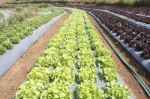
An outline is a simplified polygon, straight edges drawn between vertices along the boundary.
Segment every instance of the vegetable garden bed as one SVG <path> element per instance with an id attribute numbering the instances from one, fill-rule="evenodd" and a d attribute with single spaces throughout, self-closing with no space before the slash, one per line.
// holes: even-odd
<path id="1" fill-rule="evenodd" d="M 112 15 L 102 11 L 96 10 L 98 11 L 90 10 L 96 17 L 97 15 L 97 17 L 100 22 L 99 22 L 109 33 L 114 38 L 132 55 L 135 60 L 149 72 L 150 72 L 150 68 L 149 67 L 150 63 L 149 46 L 149 29 L 144 28 L 140 26 L 138 26 L 127 21 L 116 17 Z"/>
<path id="2" fill-rule="evenodd" d="M 20 88 L 16 94 L 16 99 L 20 99 L 24 98 L 31 99 L 37 98 L 44 99 L 72 99 L 73 97 L 76 99 L 108 99 L 106 98 L 113 99 L 130 99 L 130 93 L 125 85 L 119 83 L 118 74 L 116 69 L 116 65 L 111 57 L 111 53 L 104 47 L 105 46 L 98 41 L 99 37 L 94 31 L 89 19 L 85 12 L 80 10 L 73 10 L 72 14 L 61 29 L 60 29 L 58 33 L 52 41 L 50 41 L 49 46 L 43 53 L 39 59 L 37 60 L 36 67 L 34 67 L 32 71 L 28 74 L 26 82 L 20 86 Z M 97 86 L 102 83 L 104 83 L 104 86 Z"/>
<path id="3" fill-rule="evenodd" d="M 2 42 L 1 45 L 2 50 L 4 50 L 3 53 L 5 54 L 1 55 L 0 56 L 0 76 L 1 76 L 13 65 L 16 60 L 20 58 L 25 51 L 37 40 L 44 34 L 53 23 L 57 21 L 60 17 L 66 13 L 66 11 L 64 14 L 60 14 L 64 12 L 64 10 L 60 11 L 52 12 L 53 13 L 49 14 L 42 16 L 36 18 L 31 21 L 26 20 L 26 21 L 23 22 L 13 26 L 14 27 L 7 27 L 3 29 L 1 33 L 2 37 L 4 37 Z M 5 53 L 5 49 L 6 49 L 4 45 L 9 49 L 11 49 L 12 50 L 7 50 Z M 11 39 L 14 38 L 13 40 L 14 42 L 11 42 Z M 17 44 L 15 44 L 15 43 L 19 43 Z M 5 43 L 6 41 L 6 45 Z M 45 23 L 47 24 L 44 24 Z M 42 25 L 43 24 L 45 25 Z M 10 34 L 12 35 L 9 35 Z M 12 47 L 13 46 L 15 47 Z"/>
<path id="4" fill-rule="evenodd" d="M 140 9 L 136 8 L 137 9 L 133 8 L 123 8 L 119 7 L 121 8 L 117 7 L 108 6 L 104 7 L 98 7 L 100 8 L 104 9 L 103 8 L 110 11 L 117 13 L 121 15 L 123 15 L 130 18 L 144 23 L 149 24 L 150 24 L 150 15 L 149 8 L 138 8 Z"/>
<path id="5" fill-rule="evenodd" d="M 28 36 L 32 34 L 32 31 L 36 29 L 43 24 L 48 22 L 49 20 L 58 15 L 62 13 L 65 10 L 60 11 L 58 10 L 57 12 L 57 10 L 51 14 L 43 15 L 44 16 L 39 16 L 35 18 L 32 20 L 26 20 L 17 24 L 13 25 L 10 25 L 1 29 L 0 34 L 0 55 L 4 54 L 5 52 L 13 47 L 13 44 L 18 44 L 21 40 L 22 39 L 23 39 Z"/>

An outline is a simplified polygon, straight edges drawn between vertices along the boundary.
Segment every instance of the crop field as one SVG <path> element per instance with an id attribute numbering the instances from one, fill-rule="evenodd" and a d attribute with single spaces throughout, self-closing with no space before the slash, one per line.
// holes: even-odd
<path id="1" fill-rule="evenodd" d="M 100 20 L 102 20 L 102 23 L 106 24 L 110 30 L 111 30 L 116 33 L 118 33 L 115 35 L 120 36 L 120 39 L 124 39 L 124 42 L 130 44 L 128 45 L 134 48 L 138 51 L 143 51 L 143 53 L 141 55 L 145 58 L 150 58 L 150 48 L 149 50 L 150 41 L 149 36 L 150 30 L 141 26 L 137 27 L 136 25 L 129 22 L 120 18 L 117 18 L 116 16 L 106 12 L 100 11 L 96 10 L 98 11 L 93 11 L 95 14 L 99 16 Z"/>
<path id="2" fill-rule="evenodd" d="M 125 4 L 130 5 L 134 5 L 145 4 L 147 4 L 145 3 L 150 4 L 149 0 L 7 0 L 11 3 L 24 3 L 28 2 L 33 3 L 45 3 L 43 2 L 49 3 L 53 3 L 57 2 L 60 3 L 58 2 L 72 3 L 84 3 L 91 4 L 89 3 L 102 4 L 106 4 L 104 3 L 109 4 L 114 4 L 127 5 Z"/>
<path id="3" fill-rule="evenodd" d="M 33 18 L 35 19 L 30 20 L 26 20 L 17 24 L 13 25 L 10 25 L 2 29 L 1 28 L 0 37 L 0 54 L 4 54 L 6 51 L 7 50 L 12 48 L 13 46 L 13 44 L 15 44 L 19 43 L 21 39 L 25 38 L 26 36 L 31 35 L 32 31 L 34 30 L 43 24 L 47 22 L 54 17 L 61 13 L 63 11 L 57 11 L 55 12 L 51 12 L 54 13 L 50 15 L 48 14 L 49 15 L 44 15 Z"/>
<path id="4" fill-rule="evenodd" d="M 135 2 L 144 4 L 149 1 L 134 1 L 114 0 L 110 1 L 106 0 L 97 0 L 93 1 L 87 0 L 47 0 L 43 1 L 39 0 L 28 0 L 24 1 L 20 0 L 10 0 L 5 3 L 0 5 L 1 22 L 0 25 L 0 99 L 150 99 L 150 21 L 150 10 L 149 6 L 133 6 Z M 123 5 L 127 6 L 119 6 L 118 4 Z M 108 3 L 108 5 L 103 5 Z"/>
<path id="5" fill-rule="evenodd" d="M 88 99 L 92 98 L 101 99 L 105 99 L 105 94 L 107 94 L 107 97 L 111 97 L 128 99 L 129 94 L 126 88 L 121 85 L 117 82 L 117 74 L 114 62 L 111 58 L 110 54 L 100 42 L 98 42 L 98 37 L 95 32 L 94 32 L 85 12 L 76 10 L 72 12 L 72 14 L 61 29 L 59 30 L 58 34 L 54 38 L 49 44 L 47 49 L 43 53 L 41 57 L 37 60 L 36 66 L 29 74 L 26 82 L 22 85 L 20 90 L 17 92 L 16 99 L 27 98 L 48 98 L 53 99 L 51 98 L 58 99 L 56 98 L 69 99 L 73 97 L 73 95 L 70 89 L 74 90 L 73 85 L 74 83 L 78 84 L 77 89 L 76 95 L 74 96 L 78 99 L 83 99 L 81 98 Z M 103 76 L 106 83 L 105 93 L 96 86 L 96 79 L 102 79 L 96 74 L 100 72 Z M 96 73 L 96 65 L 98 70 Z M 35 88 L 33 91 L 29 89 Z M 108 72 L 112 70 L 112 73 Z M 84 90 L 88 90 L 85 93 Z M 100 71 L 99 67 L 101 69 L 101 73 Z"/>

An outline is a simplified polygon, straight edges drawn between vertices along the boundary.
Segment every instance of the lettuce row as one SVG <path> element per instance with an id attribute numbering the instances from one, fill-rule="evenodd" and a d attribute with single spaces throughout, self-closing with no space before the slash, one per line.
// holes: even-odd
<path id="1" fill-rule="evenodd" d="M 7 49 L 11 49 L 13 46 L 13 44 L 16 44 L 20 42 L 21 40 L 22 39 L 26 37 L 27 36 L 31 35 L 35 29 L 36 29 L 43 24 L 47 23 L 50 20 L 54 17 L 64 12 L 64 10 L 56 9 L 55 10 L 55 11 L 49 14 L 45 15 L 37 16 L 31 20 L 27 19 L 19 23 L 12 25 L 10 25 L 1 29 L 0 34 L 0 54 L 4 54 L 5 53 Z"/>
<path id="2" fill-rule="evenodd" d="M 105 87 L 104 91 L 106 95 L 106 98 L 111 99 L 129 99 L 129 95 L 130 95 L 127 87 L 126 86 L 119 83 L 117 77 L 117 72 L 116 65 L 113 59 L 112 59 L 110 51 L 109 51 L 105 48 L 103 44 L 99 43 L 99 38 L 97 34 L 96 34 L 92 28 L 92 26 L 90 22 L 90 21 L 87 16 L 85 17 L 86 23 L 86 28 L 87 32 L 91 45 L 91 49 L 95 52 L 94 55 L 96 58 L 96 64 L 98 64 L 99 68 L 103 70 L 99 72 L 104 76 L 104 79 L 106 83 L 106 89 Z"/>

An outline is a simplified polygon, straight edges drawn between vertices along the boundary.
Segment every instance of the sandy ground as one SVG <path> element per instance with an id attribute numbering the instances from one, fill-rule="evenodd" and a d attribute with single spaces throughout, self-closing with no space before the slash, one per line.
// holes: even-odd
<path id="1" fill-rule="evenodd" d="M 106 48 L 110 50 L 112 54 L 112 56 L 115 62 L 116 62 L 117 68 L 118 73 L 119 73 L 125 82 L 131 92 L 135 97 L 135 99 L 148 99 L 141 87 L 137 81 L 132 75 L 130 72 L 124 65 L 120 60 L 118 57 L 115 53 L 106 42 L 101 36 L 102 35 L 98 34 L 100 37 L 100 42 L 104 42 L 102 43 L 104 44 Z M 126 53 L 122 51 L 122 52 L 128 61 L 129 62 L 133 61 L 132 62 L 132 66 L 133 64 L 137 64 L 132 60 L 131 59 L 128 55 L 125 55 L 128 53 Z M 89 17 L 94 25 L 96 26 L 95 24 L 96 22 L 90 15 Z M 100 32 L 95 28 L 95 29 L 97 32 L 98 33 Z M 117 47 L 118 49 L 120 48 L 118 47 Z"/>
<path id="2" fill-rule="evenodd" d="M 60 27 L 62 26 L 64 22 L 69 16 L 69 14 L 65 14 L 67 15 L 62 16 L 62 18 L 60 19 L 50 27 L 48 31 L 38 40 L 26 51 L 22 57 L 18 60 L 17 61 L 11 68 L 11 69 L 1 77 L 0 78 L 0 99 L 13 99 L 17 90 L 18 90 L 20 84 L 26 79 L 27 75 L 31 70 L 34 66 L 35 63 L 37 59 L 41 54 L 43 50 L 47 48 L 48 44 L 48 43 L 52 38 Z"/>

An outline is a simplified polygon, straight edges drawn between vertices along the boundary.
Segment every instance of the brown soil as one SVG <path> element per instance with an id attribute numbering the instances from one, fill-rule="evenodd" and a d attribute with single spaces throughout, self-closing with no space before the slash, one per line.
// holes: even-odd
<path id="1" fill-rule="evenodd" d="M 60 19 L 50 27 L 48 31 L 38 40 L 28 49 L 29 50 L 25 52 L 23 56 L 19 59 L 17 61 L 6 74 L 1 77 L 0 78 L 0 99 L 13 99 L 17 90 L 18 90 L 20 84 L 22 84 L 22 82 L 26 79 L 28 72 L 30 72 L 32 68 L 33 68 L 35 63 L 37 59 L 41 54 L 43 50 L 47 48 L 48 44 L 48 43 L 56 33 L 58 29 L 62 26 L 64 22 L 69 16 L 69 14 L 67 14 L 63 16 L 62 15 L 61 19 Z"/>
<path id="2" fill-rule="evenodd" d="M 112 55 L 113 58 L 116 63 L 117 67 L 117 70 L 125 82 L 131 92 L 132 92 L 136 99 L 148 99 L 148 98 L 145 94 L 138 82 L 133 76 L 130 72 L 124 65 L 120 60 L 113 50 L 112 50 L 108 44 L 102 37 L 100 34 L 97 34 L 100 36 L 100 42 L 102 42 L 105 46 L 105 47 L 111 51 Z M 121 46 L 117 45 L 117 47 L 112 39 L 110 39 L 113 43 L 113 45 L 124 55 L 122 56 L 127 56 L 125 57 L 128 62 L 133 65 L 134 65 L 138 64 L 126 53 L 128 52 L 123 51 L 123 47 L 121 51 Z M 95 27 L 99 27 L 95 20 L 90 16 L 88 17 L 90 18 L 92 23 Z M 98 29 L 106 34 L 107 34 L 106 31 L 105 31 L 100 28 L 95 28 L 95 30 L 98 32 L 96 33 L 100 33 L 99 32 Z M 145 76 L 144 75 L 144 79 L 147 79 L 148 76 L 145 77 Z"/>
<path id="3" fill-rule="evenodd" d="M 3 4 L 7 2 L 9 0 L 0 0 L 0 4 Z"/>

